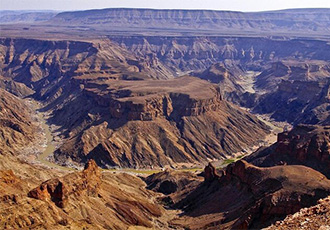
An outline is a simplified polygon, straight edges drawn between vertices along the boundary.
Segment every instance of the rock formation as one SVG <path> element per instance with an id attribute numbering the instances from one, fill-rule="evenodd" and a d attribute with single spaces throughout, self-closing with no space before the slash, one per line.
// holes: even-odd
<path id="1" fill-rule="evenodd" d="M 68 200 L 67 200 L 71 194 L 76 194 L 83 195 L 84 192 L 89 196 L 98 196 L 98 191 L 101 181 L 100 177 L 101 173 L 96 164 L 95 161 L 91 160 L 86 165 L 84 170 L 80 174 L 72 174 L 68 175 L 61 179 L 57 179 L 59 178 L 49 180 L 43 183 L 38 187 L 30 191 L 28 194 L 29 197 L 41 200 L 54 202 L 59 208 L 64 208 Z"/>
<path id="2" fill-rule="evenodd" d="M 271 226 L 264 229 L 269 230 L 283 230 L 288 229 L 297 230 L 305 228 L 305 229 L 309 229 L 328 230 L 330 223 L 330 197 L 328 197 L 323 199 L 319 200 L 317 205 L 307 208 L 303 208 L 298 212 L 288 216 L 282 221 L 278 221 Z"/>
<path id="3" fill-rule="evenodd" d="M 248 161 L 255 165 L 263 167 L 285 164 L 292 165 L 304 165 L 319 171 L 330 178 L 330 152 L 329 148 L 330 138 L 330 126 L 325 126 L 299 125 L 289 131 L 278 134 L 278 141 L 273 145 L 267 148 L 260 150 L 245 158 Z"/>
<path id="4" fill-rule="evenodd" d="M 204 71 L 209 68 L 214 64 L 224 62 L 227 68 L 231 67 L 229 73 L 235 73 L 236 77 L 239 72 L 244 70 L 266 71 L 274 62 L 288 60 L 295 60 L 299 59 L 308 61 L 312 60 L 311 65 L 313 66 L 321 63 L 321 66 L 326 66 L 329 59 L 329 47 L 326 41 L 313 41 L 289 39 L 290 40 L 280 40 L 263 38 L 241 37 L 236 38 L 220 37 L 215 36 L 211 37 L 187 37 L 183 36 L 173 37 L 169 37 L 127 36 L 111 36 L 110 39 L 122 47 L 144 58 L 159 62 L 176 73 L 180 75 L 189 71 Z M 319 72 L 314 69 L 310 73 L 314 72 L 314 76 Z M 327 69 L 320 68 L 323 73 Z M 303 62 L 298 65 L 303 66 Z"/>
<path id="5" fill-rule="evenodd" d="M 66 141 L 55 154 L 56 159 L 63 162 L 68 158 L 83 162 L 89 159 L 94 159 L 101 165 L 105 167 L 119 166 L 124 167 L 146 167 L 172 165 L 174 166 L 179 163 L 195 163 L 199 161 L 207 161 L 207 158 L 218 158 L 238 152 L 249 145 L 253 145 L 267 134 L 268 127 L 252 115 L 223 100 L 217 87 L 205 81 L 191 77 L 182 77 L 171 80 L 162 80 L 127 81 L 84 79 L 76 78 L 77 82 L 84 81 L 84 88 L 77 90 L 76 97 L 65 102 L 61 102 L 61 107 L 53 112 L 52 122 L 61 126 L 63 130 L 70 130 L 65 135 Z M 64 123 L 62 117 L 70 117 Z M 82 102 L 85 106 L 81 107 Z"/>
<path id="6" fill-rule="evenodd" d="M 260 168 L 252 165 L 244 161 L 239 161 L 228 166 L 225 171 L 224 175 L 210 183 L 204 183 L 192 190 L 189 194 L 185 194 L 181 200 L 173 206 L 180 207 L 185 211 L 181 217 L 177 218 L 171 222 L 175 225 L 184 226 L 191 229 L 244 229 L 265 227 L 276 220 L 283 218 L 289 214 L 292 214 L 304 207 L 316 204 L 317 200 L 325 197 L 330 194 L 330 181 L 322 174 L 310 168 L 302 166 L 279 166 L 267 168 Z M 208 172 L 211 167 L 206 167 Z"/>
<path id="7" fill-rule="evenodd" d="M 316 61 L 308 61 L 305 63 L 289 61 L 291 62 L 278 62 L 273 64 L 271 68 L 261 73 L 257 78 L 256 85 L 259 89 L 268 91 L 268 93 L 262 95 L 254 105 L 253 112 L 271 114 L 272 118 L 281 121 L 286 121 L 295 125 L 300 123 L 309 124 L 329 124 L 329 110 L 328 112 L 329 100 L 328 92 L 329 90 L 329 82 L 330 70 L 328 62 Z"/>
<path id="8" fill-rule="evenodd" d="M 329 21 L 328 17 L 329 13 L 329 9 L 296 9 L 276 11 L 256 12 L 215 11 L 207 10 L 167 10 L 145 9 L 129 9 L 109 9 L 68 12 L 62 12 L 52 17 L 53 12 L 26 12 L 15 17 L 15 20 L 7 14 L 0 18 L 0 22 L 13 23 L 8 25 L 3 25 L 5 35 L 16 35 L 18 38 L 20 34 L 25 37 L 33 37 L 34 33 L 47 38 L 53 38 L 54 36 L 67 38 L 68 35 L 83 38 L 87 37 L 92 38 L 114 34 L 127 35 L 136 34 L 143 35 L 180 36 L 184 35 L 189 36 L 203 35 L 234 36 L 275 36 L 275 38 L 280 36 L 309 37 L 327 37 L 329 33 L 328 25 Z M 40 23 L 34 22 L 34 20 L 44 21 L 48 18 L 51 20 Z M 26 22 L 22 26 L 16 23 L 24 21 Z M 50 31 L 54 32 L 50 35 Z"/>
<path id="9" fill-rule="evenodd" d="M 320 60 L 304 66 L 290 64 L 289 71 L 307 73 L 309 80 L 320 78 L 319 74 L 326 74 L 327 70 L 323 60 L 328 60 L 327 44 L 321 41 L 279 40 L 254 38 L 186 37 L 169 38 L 159 37 L 112 37 L 108 40 L 80 41 L 48 41 L 28 39 L 1 39 L 1 51 L 0 64 L 2 68 L 2 74 L 7 81 L 23 83 L 35 91 L 34 97 L 46 103 L 44 110 L 52 114 L 50 123 L 60 126 L 61 138 L 66 139 L 56 154 L 56 159 L 63 163 L 69 158 L 78 162 L 85 162 L 89 159 L 96 159 L 101 166 L 108 167 L 118 166 L 125 167 L 146 167 L 170 165 L 185 162 L 208 161 L 214 158 L 222 158 L 255 144 L 266 135 L 266 127 L 250 115 L 240 110 L 223 99 L 229 99 L 239 104 L 262 109 L 262 113 L 267 112 L 263 105 L 274 105 L 273 100 L 267 100 L 268 94 L 260 100 L 252 95 L 242 95 L 241 89 L 237 84 L 237 74 L 243 72 L 247 69 L 262 70 L 275 60 L 296 58 L 298 50 L 301 59 L 311 58 Z M 162 81 L 153 81 L 149 79 L 170 79 L 187 71 L 203 71 L 206 79 L 213 73 L 220 76 L 228 76 L 220 84 L 220 91 L 206 83 L 187 77 L 166 82 Z M 304 116 L 306 123 L 325 120 L 322 111 L 326 111 L 326 99 L 305 110 L 304 103 L 295 106 L 300 101 L 309 99 L 298 94 L 297 100 L 290 100 L 294 104 L 293 108 L 308 111 L 311 116 Z M 279 69 L 275 75 L 282 74 L 287 70 L 279 62 L 271 68 Z M 316 87 L 307 87 L 311 82 L 303 83 L 302 92 L 305 87 L 311 90 Z M 174 83 L 188 86 L 188 91 L 183 87 L 174 87 Z M 282 116 L 296 112 L 283 110 Z M 141 136 L 142 131 L 151 135 Z M 327 90 L 323 87 L 320 96 Z M 319 52 L 311 52 L 311 50 L 322 50 Z M 222 61 L 225 64 L 214 64 Z M 142 151 L 146 160 L 141 157 Z M 313 91 L 310 95 L 318 93 Z M 285 97 L 283 105 L 287 102 Z M 210 90 L 199 90 L 203 88 Z"/>
<path id="10" fill-rule="evenodd" d="M 208 183 L 220 178 L 217 172 L 215 167 L 210 163 L 204 168 L 204 181 Z"/>
<path id="11" fill-rule="evenodd" d="M 74 172 L 61 177 L 56 177 L 46 181 L 28 193 L 23 192 L 29 187 L 25 179 L 20 180 L 10 171 L 0 171 L 0 183 L 1 187 L 6 186 L 6 190 L 0 189 L 0 228 L 5 229 L 37 228 L 44 229 L 53 229 L 69 227 L 79 229 L 87 228 L 96 229 L 126 229 L 130 227 L 167 228 L 166 218 L 161 217 L 167 212 L 159 205 L 151 201 L 153 193 L 148 191 L 144 188 L 145 184 L 141 179 L 125 174 L 114 174 L 110 172 L 103 172 L 102 174 L 94 161 L 89 161 L 86 165 L 84 170 L 80 172 Z M 41 167 L 40 172 L 48 171 Z M 158 218 L 158 222 L 153 220 Z"/>
<path id="12" fill-rule="evenodd" d="M 77 12 L 64 12 L 51 19 L 55 13 L 26 12 L 18 16 L 11 12 L 2 12 L 0 22 L 26 22 L 1 25 L 0 58 L 0 229 L 196 229 L 238 229 L 290 226 L 300 221 L 300 226 L 321 227 L 306 219 L 305 214 L 318 221 L 320 212 L 327 218 L 327 200 L 305 212 L 301 208 L 310 206 L 330 194 L 329 128 L 330 120 L 330 82 L 329 9 L 303 9 L 256 13 L 195 10 L 105 9 Z M 260 143 L 269 132 L 269 128 L 249 111 L 268 114 L 278 121 L 285 121 L 298 126 L 279 135 L 278 142 L 222 169 L 217 169 L 210 163 L 201 174 L 177 170 L 166 170 L 143 179 L 115 170 L 100 170 L 97 165 L 107 168 L 118 167 L 142 168 L 185 167 L 230 157 Z M 86 164 L 83 171 L 57 167 L 43 166 L 44 162 L 31 164 L 26 154 L 37 138 L 38 128 L 31 117 L 32 110 L 21 100 L 27 96 L 37 100 L 44 106 L 40 111 L 49 115 L 48 123 L 57 131 L 55 161 L 63 165 Z M 289 217 L 283 222 L 275 222 L 300 210 L 300 214 Z M 249 107 L 248 112 L 231 103 Z M 301 123 L 314 125 L 297 125 Z"/>

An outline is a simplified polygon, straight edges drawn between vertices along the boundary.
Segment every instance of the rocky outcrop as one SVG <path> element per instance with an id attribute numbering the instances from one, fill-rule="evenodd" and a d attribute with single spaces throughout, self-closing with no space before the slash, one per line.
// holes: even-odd
<path id="1" fill-rule="evenodd" d="M 167 169 L 165 171 L 158 173 L 153 174 L 149 176 L 144 180 L 147 184 L 147 189 L 148 189 L 168 195 L 185 189 L 188 187 L 193 186 L 190 184 L 195 184 L 201 181 L 201 178 L 200 178 L 191 172 L 178 171 Z"/>
<path id="2" fill-rule="evenodd" d="M 330 126 L 325 126 L 299 125 L 289 131 L 278 134 L 278 141 L 272 146 L 258 151 L 246 158 L 246 160 L 256 165 L 264 167 L 283 164 L 294 165 L 304 165 L 319 171 L 330 178 L 330 151 L 329 147 L 330 139 Z"/>
<path id="3" fill-rule="evenodd" d="M 52 179 L 54 180 L 47 181 L 35 189 L 30 191 L 28 194 L 29 197 L 45 201 L 51 201 L 55 203 L 58 207 L 63 208 L 64 208 L 65 204 L 67 201 L 67 195 L 68 193 L 66 189 L 66 185 L 61 181 L 57 179 Z"/>
<path id="4" fill-rule="evenodd" d="M 7 82 L 11 80 L 22 83 L 36 91 L 36 98 L 50 102 L 62 95 L 67 90 L 72 91 L 72 86 L 70 80 L 75 76 L 92 76 L 102 79 L 128 79 L 161 78 L 166 79 L 172 77 L 172 73 L 159 63 L 154 66 L 150 67 L 147 62 L 143 58 L 139 57 L 108 40 L 91 42 L 71 41 L 56 41 L 29 39 L 16 39 L 4 38 L 0 40 L 0 59 L 1 73 L 5 78 Z M 5 84 L 6 88 L 15 87 Z"/>
<path id="5" fill-rule="evenodd" d="M 310 168 L 302 166 L 279 166 L 267 168 L 260 168 L 243 161 L 238 161 L 229 165 L 222 176 L 211 183 L 203 183 L 173 206 L 183 208 L 185 211 L 182 217 L 173 220 L 173 224 L 182 225 L 191 229 L 217 229 L 222 228 L 227 229 L 245 229 L 265 227 L 279 218 L 284 218 L 287 214 L 292 214 L 304 207 L 316 204 L 317 200 L 330 195 L 330 181 L 322 174 Z"/>
<path id="6" fill-rule="evenodd" d="M 281 81 L 281 80 L 305 82 L 307 83 L 310 81 L 318 81 L 329 77 L 330 71 L 329 64 L 326 60 L 322 61 L 318 59 L 314 60 L 307 60 L 303 62 L 298 61 L 292 58 L 292 60 L 280 61 L 272 63 L 270 67 L 262 72 L 258 77 L 256 83 L 256 87 L 272 91 L 277 88 L 276 87 Z"/>
<path id="7" fill-rule="evenodd" d="M 51 201 L 55 203 L 59 208 L 64 208 L 68 202 L 69 197 L 72 193 L 81 195 L 86 192 L 89 196 L 94 195 L 95 197 L 98 193 L 98 191 L 101 181 L 100 177 L 101 173 L 96 164 L 94 160 L 90 160 L 86 165 L 84 170 L 79 174 L 71 174 L 59 179 L 58 178 L 49 180 L 43 183 L 38 187 L 30 191 L 28 194 L 29 197 L 45 201 Z"/>
<path id="8" fill-rule="evenodd" d="M 215 167 L 210 163 L 204 168 L 204 175 L 203 173 L 204 179 L 204 180 L 206 183 L 211 182 L 220 178 L 217 172 Z"/>
<path id="9" fill-rule="evenodd" d="M 303 208 L 298 212 L 288 216 L 282 221 L 278 221 L 271 226 L 264 229 L 269 230 L 284 230 L 289 228 L 293 230 L 298 230 L 303 228 L 308 229 L 328 230 L 330 223 L 330 197 L 328 197 L 323 199 L 319 200 L 317 205 L 307 208 Z"/>
<path id="10" fill-rule="evenodd" d="M 28 87 L 24 84 L 13 81 L 11 78 L 5 78 L 1 76 L 0 77 L 0 88 L 1 88 L 13 94 L 18 97 L 23 98 L 29 96 L 30 96 L 35 93 L 32 89 Z"/>
<path id="11" fill-rule="evenodd" d="M 166 221 L 166 211 L 159 205 L 153 201 L 153 193 L 145 189 L 145 183 L 139 178 L 122 173 L 114 174 L 111 171 L 102 173 L 94 161 L 89 161 L 86 165 L 83 171 L 70 173 L 60 177 L 53 175 L 53 178 L 42 183 L 34 189 L 29 192 L 25 192 L 29 187 L 29 182 L 31 179 L 31 175 L 26 179 L 19 179 L 10 171 L 0 171 L 0 229 L 7 229 L 37 228 L 48 229 L 56 229 L 69 227 L 77 229 L 89 228 L 90 229 L 118 229 L 139 228 L 143 227 L 148 228 L 168 228 Z M 29 167 L 35 169 L 31 171 L 33 176 L 45 173 L 50 173 L 48 169 L 42 168 L 35 168 L 30 165 Z"/>
<path id="12" fill-rule="evenodd" d="M 198 116 L 206 113 L 210 111 L 216 111 L 220 109 L 220 103 L 222 99 L 220 95 L 219 89 L 205 82 L 189 77 L 182 77 L 174 80 L 160 81 L 140 81 L 136 82 L 128 81 L 109 81 L 107 89 L 103 90 L 101 87 L 97 88 L 95 84 L 90 88 L 87 82 L 83 92 L 86 96 L 92 98 L 94 102 L 100 106 L 108 108 L 112 118 L 118 119 L 150 121 L 162 117 L 177 120 L 185 116 Z"/>

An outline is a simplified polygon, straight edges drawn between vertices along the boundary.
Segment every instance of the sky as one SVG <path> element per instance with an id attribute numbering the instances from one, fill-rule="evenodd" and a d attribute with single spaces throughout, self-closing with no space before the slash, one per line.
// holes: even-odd
<path id="1" fill-rule="evenodd" d="M 330 8 L 330 0 L 0 0 L 0 10 L 55 10 L 60 11 L 83 10 L 90 9 L 113 8 L 123 7 L 128 8 L 144 8 L 167 9 L 202 9 L 223 10 L 246 11 L 258 11 L 273 10 L 293 8 Z"/>

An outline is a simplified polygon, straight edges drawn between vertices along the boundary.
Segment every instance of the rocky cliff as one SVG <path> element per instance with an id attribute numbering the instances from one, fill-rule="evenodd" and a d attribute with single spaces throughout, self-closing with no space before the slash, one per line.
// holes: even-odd
<path id="1" fill-rule="evenodd" d="M 278 141 L 272 146 L 268 148 L 260 150 L 246 158 L 247 161 L 259 166 L 270 166 L 283 164 L 294 165 L 305 165 L 321 172 L 329 178 L 330 176 L 330 155 L 329 145 L 330 139 L 329 126 L 321 126 L 299 125 L 290 131 L 285 132 L 278 134 Z"/>
<path id="2" fill-rule="evenodd" d="M 221 99 L 220 94 L 216 87 L 209 83 L 192 77 L 182 77 L 173 80 L 159 81 L 117 81 L 113 80 L 99 81 L 83 79 L 84 83 L 84 88 L 80 90 L 79 96 L 66 101 L 63 106 L 54 111 L 52 121 L 70 132 L 64 132 L 66 141 L 56 154 L 57 159 L 63 161 L 69 157 L 80 162 L 90 158 L 94 159 L 102 166 L 145 167 L 172 165 L 176 165 L 180 163 L 195 163 L 215 158 L 222 158 L 240 151 L 249 145 L 244 143 L 254 144 L 265 136 L 268 128 L 256 118 L 233 105 Z M 86 104 L 83 108 L 79 105 L 82 101 Z M 63 117 L 71 117 L 63 123 Z"/>
<path id="3" fill-rule="evenodd" d="M 279 61 L 272 63 L 270 67 L 262 72 L 257 78 L 256 87 L 268 90 L 276 89 L 276 86 L 283 80 L 308 82 L 313 81 L 318 81 L 330 77 L 330 65 L 328 61 L 314 60 L 309 60 L 301 61 L 291 60 L 289 61 Z"/>
<path id="4" fill-rule="evenodd" d="M 263 70 L 267 65 L 278 60 L 288 59 L 315 60 L 329 60 L 329 53 L 330 47 L 326 41 L 322 41 L 297 39 L 283 39 L 240 37 L 210 37 L 206 36 L 200 37 L 179 37 L 139 36 L 109 36 L 110 40 L 115 42 L 122 47 L 140 56 L 153 60 L 159 61 L 179 75 L 183 72 L 195 70 L 205 70 L 212 64 L 228 60 L 232 62 L 237 61 L 245 71 L 246 69 L 255 70 Z"/>
<path id="5" fill-rule="evenodd" d="M 300 110 L 301 116 L 295 117 L 300 123 L 304 118 L 306 123 L 327 122 L 325 116 L 327 96 L 326 83 L 317 80 L 325 79 L 328 72 L 327 62 L 329 45 L 322 41 L 292 40 L 278 40 L 262 38 L 184 37 L 134 37 L 111 37 L 111 41 L 104 39 L 91 42 L 73 41 L 49 41 L 21 39 L 1 39 L 1 70 L 6 82 L 2 87 L 11 88 L 24 97 L 25 91 L 19 87 L 21 83 L 35 91 L 34 97 L 46 103 L 45 111 L 52 112 L 51 123 L 60 126 L 61 137 L 66 140 L 56 154 L 56 160 L 66 161 L 69 157 L 78 162 L 84 162 L 90 158 L 99 158 L 98 163 L 104 166 L 140 167 L 202 161 L 209 159 L 225 157 L 253 145 L 265 136 L 265 126 L 251 116 L 224 100 L 229 99 L 239 104 L 249 105 L 262 113 L 272 112 L 276 103 L 281 110 L 278 118 L 274 112 L 273 117 L 279 120 L 287 119 L 291 115 Z M 259 98 L 249 93 L 245 95 L 237 82 L 243 80 L 238 75 L 250 70 L 265 70 L 258 78 L 262 82 L 277 82 L 271 79 L 280 78 L 283 82 L 279 83 L 278 92 L 268 93 Z M 171 79 L 188 71 L 201 71 L 200 77 L 219 83 L 220 91 L 215 89 L 210 83 L 185 78 L 169 81 L 148 81 L 152 79 Z M 293 58 L 319 60 L 309 61 L 306 65 L 281 62 L 270 65 L 277 60 Z M 281 100 L 273 95 L 281 92 Z M 268 90 L 261 83 L 260 90 Z M 141 136 L 142 131 L 151 135 Z M 295 87 L 292 93 L 286 89 Z M 286 107 L 289 99 L 292 106 Z M 298 81 L 303 81 L 297 89 Z M 140 157 L 143 151 L 145 159 Z M 118 143 L 118 139 L 126 140 Z M 181 83 L 185 87 L 178 87 Z M 266 68 L 271 65 L 271 70 Z"/>
<path id="6" fill-rule="evenodd" d="M 252 165 L 244 161 L 239 161 L 228 166 L 227 169 L 217 176 L 213 175 L 212 180 L 205 178 L 205 182 L 187 194 L 183 194 L 183 199 L 173 206 L 183 208 L 185 211 L 182 216 L 173 220 L 172 223 L 181 226 L 192 229 L 257 229 L 264 227 L 277 220 L 285 217 L 286 215 L 295 213 L 303 207 L 310 206 L 317 203 L 318 200 L 327 196 L 330 192 L 330 181 L 322 174 L 310 168 L 302 166 L 280 166 L 265 168 L 260 168 Z M 213 166 L 208 166 L 206 170 L 210 170 Z"/>
<path id="7" fill-rule="evenodd" d="M 256 77 L 255 89 L 264 93 L 258 96 L 252 107 L 254 112 L 270 114 L 273 119 L 280 121 L 286 121 L 292 124 L 296 125 L 301 123 L 306 124 L 329 124 L 329 113 L 328 109 L 329 105 L 329 84 L 330 70 L 328 62 L 313 60 L 315 61 L 290 61 L 274 62 L 271 66 Z"/>

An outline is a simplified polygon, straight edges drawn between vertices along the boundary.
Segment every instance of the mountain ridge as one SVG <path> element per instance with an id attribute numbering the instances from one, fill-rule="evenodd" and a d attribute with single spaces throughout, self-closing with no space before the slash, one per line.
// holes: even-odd
<path id="1" fill-rule="evenodd" d="M 99 37 L 118 34 L 143 35 L 175 35 L 179 36 L 186 35 L 203 35 L 268 36 L 304 37 L 323 38 L 329 39 L 330 17 L 330 9 L 326 8 L 322 9 L 297 9 L 273 11 L 250 12 L 230 11 L 204 10 L 185 10 L 175 9 L 171 10 L 161 9 L 117 8 L 106 8 L 78 11 L 73 11 L 61 12 L 50 18 L 39 23 L 11 24 L 2 24 L 2 33 L 7 36 L 24 37 L 31 37 L 31 31 L 34 37 L 39 36 L 55 37 L 59 36 L 76 35 L 80 37 Z"/>

